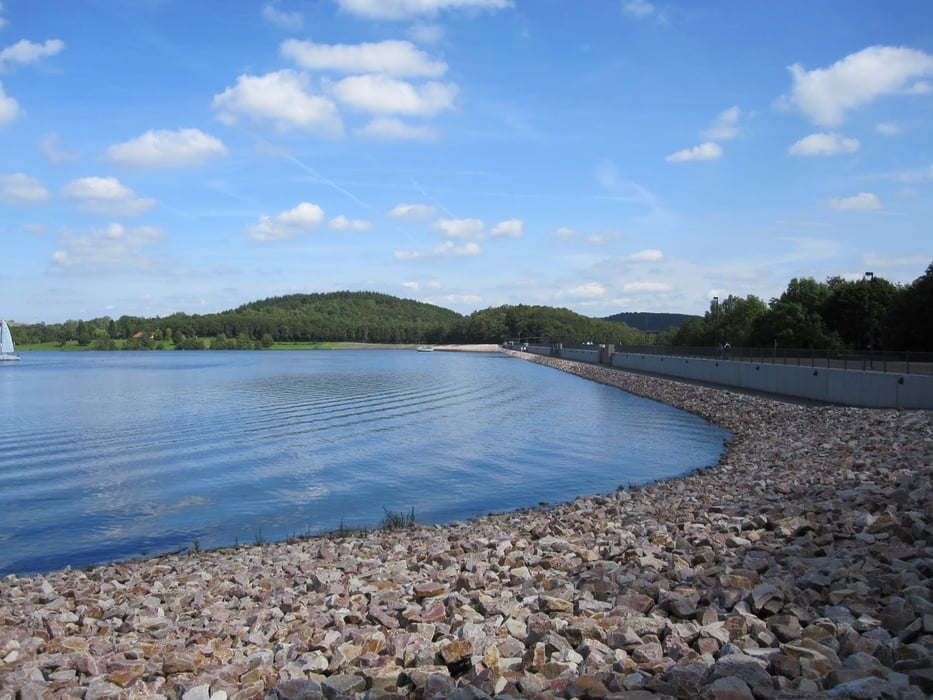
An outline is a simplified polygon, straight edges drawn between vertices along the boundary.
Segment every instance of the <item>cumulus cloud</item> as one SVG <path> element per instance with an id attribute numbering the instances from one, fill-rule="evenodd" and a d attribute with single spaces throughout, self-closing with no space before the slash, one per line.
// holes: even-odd
<path id="1" fill-rule="evenodd" d="M 346 231 L 369 231 L 372 227 L 371 222 L 364 220 L 352 220 L 342 214 L 328 221 L 328 227 L 335 230 Z"/>
<path id="2" fill-rule="evenodd" d="M 900 126 L 894 123 L 880 123 L 875 126 L 875 131 L 880 134 L 890 136 L 900 134 L 902 130 Z"/>
<path id="3" fill-rule="evenodd" d="M 805 156 L 816 155 L 832 155 L 856 152 L 860 147 L 860 143 L 857 139 L 844 137 L 837 133 L 814 133 L 794 143 L 788 150 L 791 155 Z"/>
<path id="4" fill-rule="evenodd" d="M 561 296 L 569 296 L 579 298 L 598 298 L 605 295 L 607 290 L 604 285 L 597 282 L 589 282 L 570 289 L 567 293 Z"/>
<path id="5" fill-rule="evenodd" d="M 458 238 L 462 239 L 475 237 L 483 233 L 484 227 L 484 223 L 481 219 L 467 218 L 465 219 L 442 219 L 435 223 L 435 227 L 439 230 L 443 231 L 445 235 L 451 238 Z"/>
<path id="6" fill-rule="evenodd" d="M 649 292 L 658 293 L 671 291 L 672 287 L 671 283 L 657 282 L 627 282 L 622 285 L 623 291 L 630 292 Z"/>
<path id="7" fill-rule="evenodd" d="M 569 227 L 560 227 L 553 232 L 553 236 L 564 238 L 568 238 L 575 237 L 580 235 L 578 231 Z"/>
<path id="8" fill-rule="evenodd" d="M 718 144 L 711 142 L 707 142 L 689 149 L 685 149 L 666 156 L 666 161 L 671 162 L 683 162 L 697 160 L 712 160 L 719 159 L 722 155 L 722 149 Z"/>
<path id="9" fill-rule="evenodd" d="M 112 223 L 102 229 L 96 229 L 82 235 L 65 232 L 59 237 L 60 248 L 53 252 L 50 271 L 54 273 L 64 273 L 97 275 L 109 272 L 157 272 L 163 265 L 144 254 L 143 249 L 158 244 L 164 237 L 163 231 L 155 227 L 147 226 L 128 228 L 118 223 Z"/>
<path id="10" fill-rule="evenodd" d="M 310 70 L 331 70 L 347 73 L 377 73 L 396 76 L 437 77 L 444 74 L 448 68 L 447 63 L 432 60 L 428 55 L 406 40 L 387 40 L 376 43 L 365 43 L 352 45 L 342 44 L 317 44 L 309 40 L 290 39 L 282 43 L 280 50 L 282 55 L 292 59 L 301 67 Z"/>
<path id="11" fill-rule="evenodd" d="M 104 154 L 104 160 L 121 165 L 148 168 L 177 167 L 201 165 L 211 159 L 227 155 L 227 148 L 220 140 L 194 128 L 174 130 L 151 130 L 131 140 L 108 147 Z"/>
<path id="12" fill-rule="evenodd" d="M 341 9 L 366 18 L 375 19 L 402 20 L 422 15 L 433 16 L 441 11 L 467 9 L 498 10 L 513 7 L 513 0 L 337 0 Z"/>
<path id="13" fill-rule="evenodd" d="M 879 209 L 883 206 L 878 196 L 872 193 L 860 193 L 853 196 L 832 198 L 827 201 L 828 206 L 833 209 L 840 210 L 874 210 Z"/>
<path id="14" fill-rule="evenodd" d="M 428 141 L 437 138 L 437 133 L 434 128 L 424 125 L 413 125 L 407 124 L 396 118 L 388 117 L 375 118 L 364 126 L 356 130 L 356 133 L 362 136 L 376 139 L 391 140 L 417 140 Z"/>
<path id="15" fill-rule="evenodd" d="M 50 195 L 42 183 L 38 180 L 23 173 L 14 173 L 0 176 L 0 199 L 10 203 L 33 203 L 47 200 Z"/>
<path id="16" fill-rule="evenodd" d="M 242 116 L 254 121 L 271 120 L 281 130 L 296 128 L 321 131 L 333 135 L 342 134 L 342 125 L 336 106 L 329 98 L 310 94 L 307 75 L 287 69 L 258 76 L 242 75 L 238 77 L 236 86 L 226 88 L 223 93 L 214 96 L 212 106 L 219 120 L 229 125 L 235 125 Z"/>
<path id="17" fill-rule="evenodd" d="M 646 249 L 624 257 L 622 261 L 629 262 L 658 262 L 664 260 L 664 255 L 662 251 L 655 249 Z"/>
<path id="18" fill-rule="evenodd" d="M 46 133 L 40 137 L 38 147 L 41 154 L 52 164 L 59 164 L 80 158 L 80 153 L 72 151 L 67 151 L 59 148 L 60 138 L 57 133 Z"/>
<path id="19" fill-rule="evenodd" d="M 436 209 L 431 206 L 423 204 L 407 204 L 403 203 L 397 205 L 387 213 L 387 216 L 394 218 L 414 220 L 421 220 L 433 217 L 436 213 Z"/>
<path id="20" fill-rule="evenodd" d="M 793 84 L 790 96 L 786 99 L 815 123 L 833 127 L 843 122 L 846 112 L 869 103 L 882 96 L 911 91 L 923 90 L 924 82 L 919 79 L 933 74 L 933 56 L 918 50 L 901 47 L 873 46 L 845 57 L 829 67 L 807 71 L 799 64 L 790 65 Z"/>
<path id="21" fill-rule="evenodd" d="M 41 43 L 35 43 L 24 39 L 0 51 L 0 72 L 8 71 L 17 64 L 24 65 L 34 63 L 45 57 L 57 54 L 64 48 L 64 42 L 57 39 L 51 39 Z"/>
<path id="22" fill-rule="evenodd" d="M 79 207 L 85 211 L 108 216 L 136 216 L 154 207 L 156 203 L 154 199 L 136 197 L 135 192 L 112 177 L 96 177 L 92 176 L 72 180 L 61 189 L 62 195 L 68 198 L 79 200 Z"/>
<path id="23" fill-rule="evenodd" d="M 20 109 L 17 100 L 7 95 L 4 91 L 2 82 L 0 82 L 0 127 L 7 126 L 17 119 L 20 113 Z"/>
<path id="24" fill-rule="evenodd" d="M 504 237 L 521 237 L 523 234 L 523 222 L 519 219 L 511 219 L 497 223 L 489 233 L 489 238 Z"/>
<path id="25" fill-rule="evenodd" d="M 285 29 L 302 29 L 304 22 L 303 17 L 301 13 L 296 11 L 291 12 L 280 10 L 276 3 L 268 2 L 262 6 L 261 14 L 264 19 L 272 24 L 276 25 Z"/>
<path id="26" fill-rule="evenodd" d="M 362 110 L 377 113 L 396 113 L 413 115 L 432 116 L 443 110 L 452 108 L 458 92 L 457 85 L 450 83 L 445 84 L 433 81 L 417 85 L 405 81 L 397 80 L 381 75 L 368 74 L 347 77 L 330 85 L 330 91 L 340 101 Z"/>
<path id="27" fill-rule="evenodd" d="M 436 257 L 462 257 L 478 255 L 482 253 L 482 249 L 480 245 L 474 241 L 469 241 L 459 246 L 452 241 L 447 241 L 428 251 L 409 251 L 399 250 L 394 252 L 394 258 L 398 260 L 415 260 L 426 259 Z"/>
<path id="28" fill-rule="evenodd" d="M 738 133 L 738 125 L 741 115 L 741 109 L 737 106 L 733 106 L 725 110 L 719 114 L 708 129 L 703 132 L 703 137 L 713 141 L 719 141 L 733 139 Z"/>
<path id="29" fill-rule="evenodd" d="M 262 216 L 257 224 L 248 228 L 248 232 L 251 238 L 260 241 L 276 241 L 290 239 L 309 232 L 320 226 L 324 219 L 324 211 L 317 205 L 307 202 L 303 202 L 292 209 L 273 216 Z"/>

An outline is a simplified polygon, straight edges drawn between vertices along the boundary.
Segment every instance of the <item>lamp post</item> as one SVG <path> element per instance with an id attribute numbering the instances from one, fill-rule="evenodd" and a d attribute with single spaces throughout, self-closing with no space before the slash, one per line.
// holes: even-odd
<path id="1" fill-rule="evenodd" d="M 868 339 L 869 363 L 869 368 L 872 368 L 873 363 L 872 350 L 873 352 L 874 318 L 874 311 L 873 306 L 872 291 L 875 274 L 871 271 L 867 271 L 863 274 L 868 281 L 867 298 L 867 321 L 868 327 L 867 331 Z"/>

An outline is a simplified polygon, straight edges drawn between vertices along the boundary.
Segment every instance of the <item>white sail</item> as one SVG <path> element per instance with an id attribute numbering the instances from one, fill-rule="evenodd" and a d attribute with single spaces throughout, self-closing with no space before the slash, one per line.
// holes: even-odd
<path id="1" fill-rule="evenodd" d="M 6 321 L 0 320 L 0 361 L 20 360 L 18 356 L 14 354 L 15 350 L 11 333 L 8 325 Z"/>

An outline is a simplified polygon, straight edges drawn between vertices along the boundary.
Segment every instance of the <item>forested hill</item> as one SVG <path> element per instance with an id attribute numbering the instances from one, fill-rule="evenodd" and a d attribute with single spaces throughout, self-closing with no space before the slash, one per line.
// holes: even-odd
<path id="1" fill-rule="evenodd" d="M 697 317 L 687 314 L 639 312 L 623 312 L 606 317 L 602 320 L 613 322 L 620 322 L 638 330 L 650 332 L 659 332 L 673 328 L 678 328 L 691 319 Z"/>
<path id="2" fill-rule="evenodd" d="M 213 314 L 193 315 L 179 313 L 153 318 L 122 316 L 115 320 L 107 317 L 52 325 L 24 325 L 17 328 L 17 342 L 21 344 L 57 342 L 63 345 L 73 342 L 96 349 L 149 349 L 171 340 L 176 348 L 194 349 L 204 347 L 227 349 L 270 346 L 275 343 L 343 341 L 398 344 L 499 343 L 512 339 L 575 344 L 588 341 L 641 342 L 644 331 L 637 332 L 623 324 L 584 316 L 567 309 L 519 304 L 484 309 L 466 316 L 435 305 L 373 292 L 342 292 L 297 294 L 269 298 L 245 304 L 237 308 Z"/>
<path id="3" fill-rule="evenodd" d="M 297 294 L 263 299 L 214 316 L 224 327 L 222 332 L 233 338 L 244 332 L 255 339 L 267 333 L 276 341 L 324 341 L 339 340 L 384 343 L 406 343 L 439 342 L 445 337 L 454 323 L 463 316 L 459 313 L 434 305 L 374 292 L 358 292 L 343 291 L 330 293 Z M 202 328 L 198 335 L 217 336 L 216 328 Z"/>

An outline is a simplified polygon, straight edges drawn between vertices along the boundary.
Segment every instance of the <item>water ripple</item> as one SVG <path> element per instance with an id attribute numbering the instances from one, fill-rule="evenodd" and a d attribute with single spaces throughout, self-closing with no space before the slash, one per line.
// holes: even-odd
<path id="1" fill-rule="evenodd" d="M 0 575 L 96 563 L 199 544 L 206 547 L 323 531 L 340 525 L 373 526 L 385 511 L 414 511 L 420 523 L 438 522 L 561 500 L 672 475 L 716 462 L 724 435 L 695 417 L 569 375 L 501 355 L 361 351 L 245 353 L 32 353 L 2 374 L 0 408 L 6 407 L 9 425 L 0 436 Z"/>

